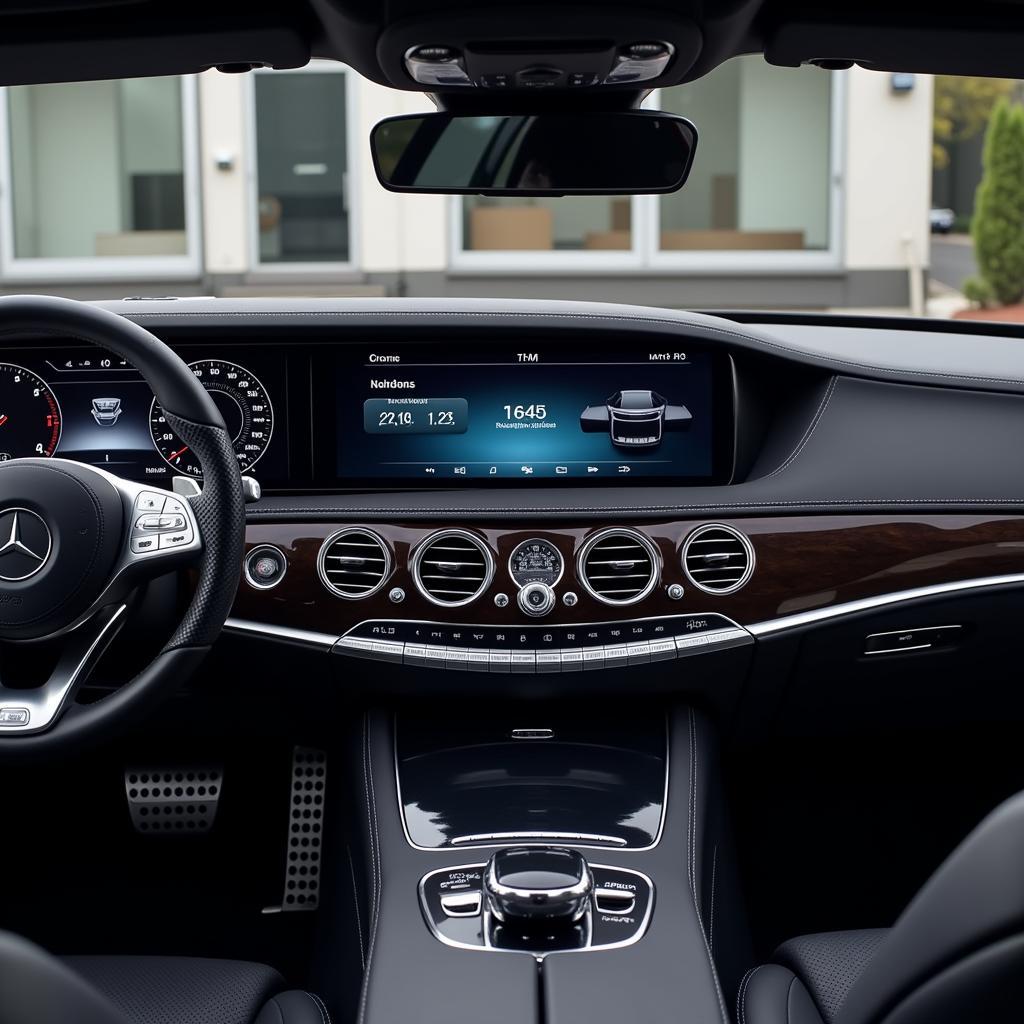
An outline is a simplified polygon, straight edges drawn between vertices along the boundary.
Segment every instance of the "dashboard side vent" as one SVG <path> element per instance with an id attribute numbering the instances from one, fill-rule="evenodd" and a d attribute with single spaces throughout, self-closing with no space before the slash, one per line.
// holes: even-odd
<path id="1" fill-rule="evenodd" d="M 390 550 L 384 540 L 375 533 L 362 529 L 344 529 L 330 536 L 322 545 L 318 556 L 317 569 L 321 580 L 327 588 L 340 597 L 351 600 L 366 598 L 376 593 L 384 584 L 391 572 L 392 562 Z"/>
<path id="2" fill-rule="evenodd" d="M 649 594 L 657 584 L 660 574 L 660 561 L 657 549 L 651 541 L 637 531 L 612 528 L 599 532 L 587 540 L 579 551 L 577 570 L 580 581 L 592 597 L 608 605 L 629 605 L 641 600 Z"/>
<path id="3" fill-rule="evenodd" d="M 683 568 L 687 577 L 696 588 L 709 594 L 724 595 L 736 592 L 748 582 L 753 572 L 755 559 L 752 546 L 746 536 L 733 528 L 716 524 L 709 524 L 695 529 L 685 541 L 682 553 Z"/>
<path id="4" fill-rule="evenodd" d="M 443 530 L 432 535 L 419 546 L 414 554 L 411 569 L 416 586 L 427 599 L 438 605 L 456 607 L 470 603 L 486 590 L 494 577 L 495 565 L 492 554 L 482 540 L 469 532 L 458 530 Z"/>

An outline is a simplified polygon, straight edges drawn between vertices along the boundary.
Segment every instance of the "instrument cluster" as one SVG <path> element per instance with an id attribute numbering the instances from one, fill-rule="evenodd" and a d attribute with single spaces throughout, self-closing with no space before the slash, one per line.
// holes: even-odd
<path id="1" fill-rule="evenodd" d="M 169 424 L 149 386 L 138 371 L 124 360 L 97 348 L 42 349 L 35 347 L 0 350 L 0 461 L 26 457 L 62 457 L 98 466 L 128 479 L 168 482 L 175 474 L 201 479 L 202 471 L 198 460 Z M 276 401 L 283 403 L 284 359 L 267 349 L 211 353 L 180 351 L 224 418 L 241 471 L 277 479 L 287 478 L 287 445 L 282 430 L 275 430 L 277 419 Z M 273 395 L 265 381 L 280 383 L 281 395 Z"/>

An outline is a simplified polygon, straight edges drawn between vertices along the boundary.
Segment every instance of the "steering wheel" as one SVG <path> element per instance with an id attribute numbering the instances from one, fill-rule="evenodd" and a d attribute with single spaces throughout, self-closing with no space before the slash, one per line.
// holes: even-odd
<path id="1" fill-rule="evenodd" d="M 167 346 L 143 328 L 116 314 L 71 300 L 36 296 L 0 297 L 0 334 L 87 341 L 116 353 L 138 369 L 154 393 L 169 424 L 197 456 L 204 472 L 202 494 L 187 499 L 156 487 L 137 484 L 83 463 L 59 458 L 17 458 L 0 464 L 0 641 L 10 642 L 8 649 L 46 641 L 60 651 L 47 681 L 32 688 L 10 676 L 13 658 L 0 656 L 0 756 L 55 750 L 91 741 L 129 723 L 159 696 L 193 672 L 216 639 L 228 615 L 239 580 L 244 538 L 244 501 L 238 463 L 221 415 L 187 365 Z M 74 704 L 74 696 L 126 621 L 130 594 L 147 581 L 189 564 L 198 567 L 198 584 L 191 602 L 169 641 L 146 668 L 113 694 L 88 705 Z"/>

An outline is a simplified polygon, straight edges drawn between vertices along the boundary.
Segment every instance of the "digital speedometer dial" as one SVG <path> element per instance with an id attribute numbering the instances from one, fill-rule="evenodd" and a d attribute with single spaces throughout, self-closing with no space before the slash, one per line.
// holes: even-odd
<path id="1" fill-rule="evenodd" d="M 224 419 L 241 472 L 250 470 L 266 451 L 273 433 L 274 413 L 268 393 L 256 376 L 240 365 L 221 360 L 207 359 L 188 364 L 193 373 L 210 395 Z M 154 444 L 165 461 L 178 472 L 195 477 L 202 477 L 202 469 L 198 458 L 170 426 L 159 404 L 154 399 L 150 415 L 150 428 Z"/>
<path id="2" fill-rule="evenodd" d="M 543 583 L 551 587 L 555 586 L 562 576 L 564 564 L 561 554 L 554 545 L 544 539 L 529 539 L 516 546 L 509 559 L 509 571 L 514 581 L 521 587 L 534 582 Z"/>
<path id="3" fill-rule="evenodd" d="M 0 362 L 0 462 L 22 457 L 52 457 L 61 438 L 61 411 L 52 390 L 41 378 L 19 366 Z"/>

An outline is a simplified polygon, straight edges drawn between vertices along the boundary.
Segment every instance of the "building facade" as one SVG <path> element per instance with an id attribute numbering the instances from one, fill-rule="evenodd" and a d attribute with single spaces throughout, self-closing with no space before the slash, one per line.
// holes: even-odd
<path id="1" fill-rule="evenodd" d="M 599 299 L 683 307 L 835 308 L 908 306 L 912 271 L 928 264 L 932 98 L 929 77 L 773 68 L 756 56 L 730 61 L 705 80 L 654 94 L 647 104 L 687 115 L 701 135 L 689 184 L 677 195 L 514 200 L 389 194 L 375 181 L 366 140 L 373 123 L 389 115 L 432 109 L 423 96 L 380 88 L 337 66 L 316 63 L 297 71 L 18 87 L 5 90 L 0 112 L 0 289 L 101 297 L 174 294 L 488 296 Z"/>

